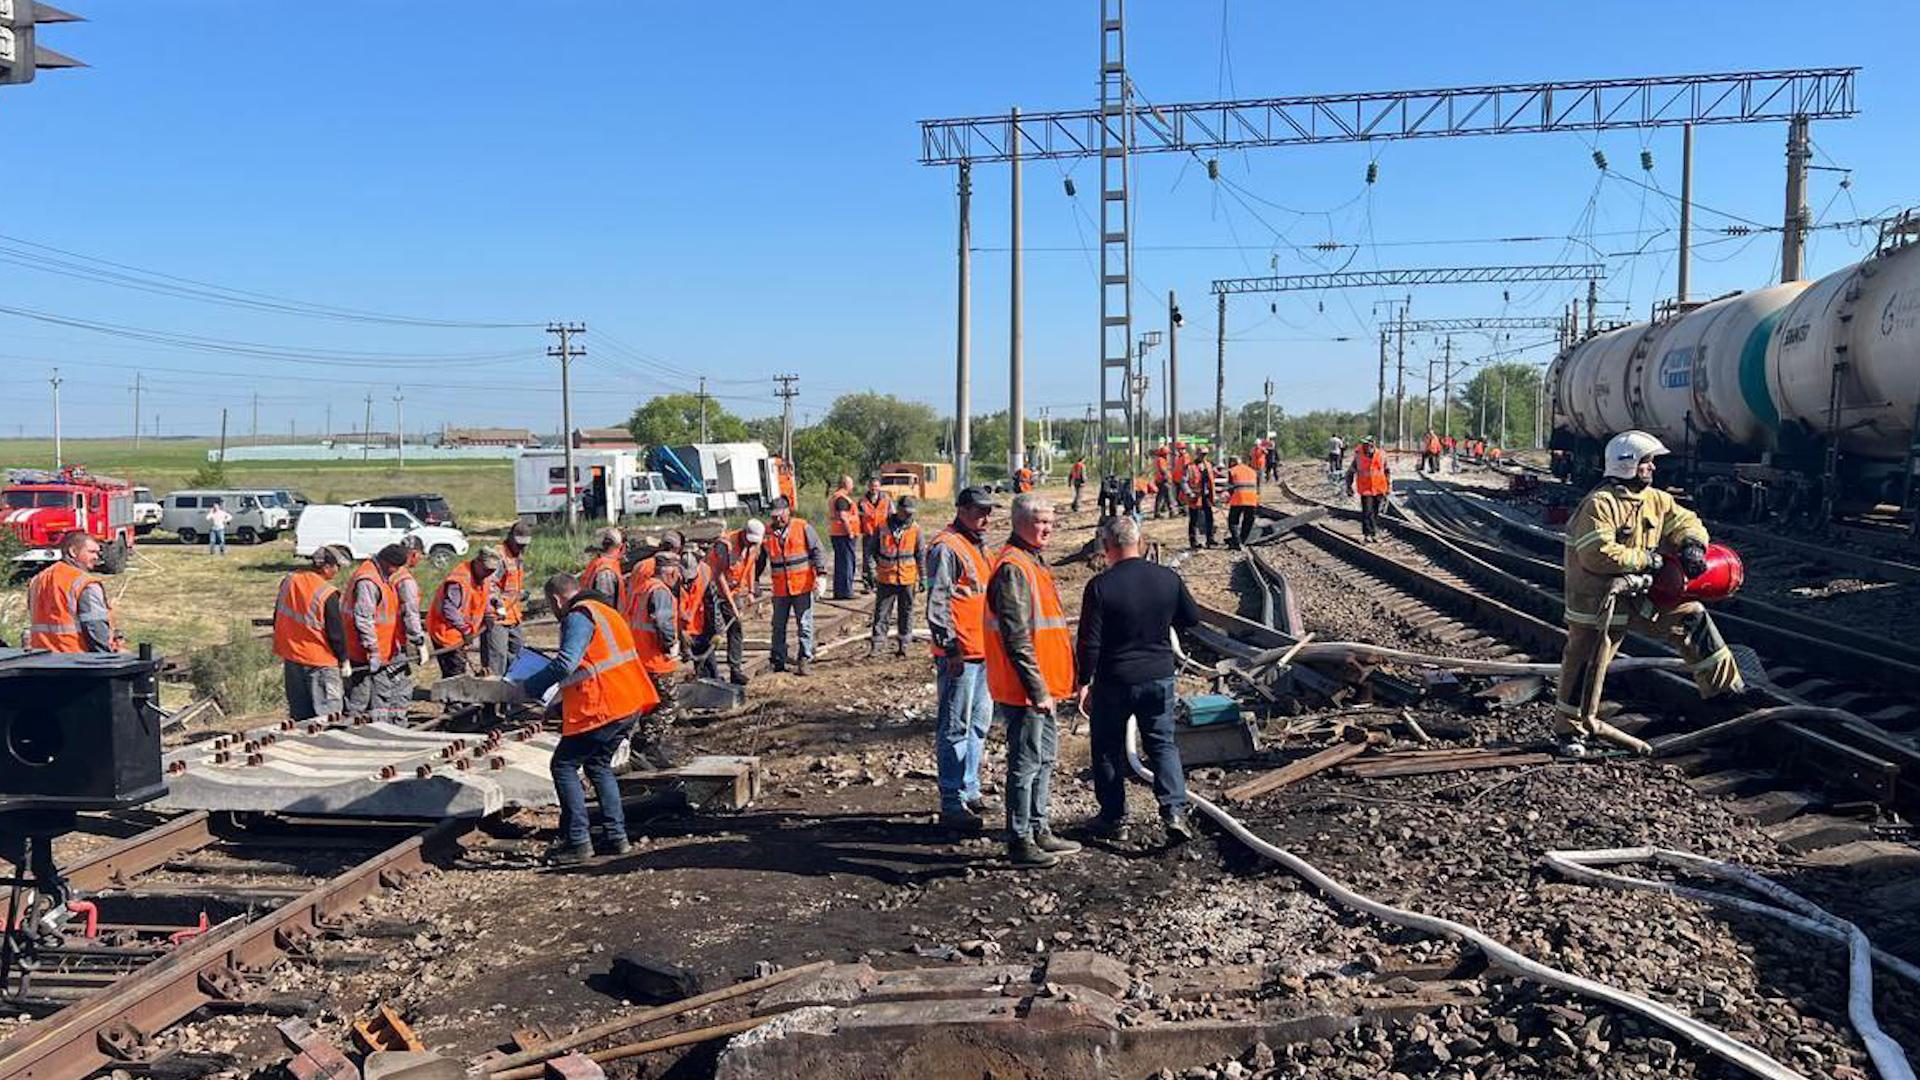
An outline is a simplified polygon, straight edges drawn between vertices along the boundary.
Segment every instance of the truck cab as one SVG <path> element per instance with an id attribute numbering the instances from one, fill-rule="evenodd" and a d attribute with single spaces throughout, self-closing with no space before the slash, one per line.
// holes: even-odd
<path id="1" fill-rule="evenodd" d="M 953 494 L 953 465 L 943 462 L 894 462 L 881 465 L 878 473 L 881 489 L 896 499 L 904 495 L 911 495 L 919 500 L 952 498 Z"/>
<path id="2" fill-rule="evenodd" d="M 625 516 L 685 516 L 702 512 L 705 501 L 703 496 L 670 488 L 664 476 L 658 472 L 645 472 L 629 478 L 622 509 Z"/>
<path id="3" fill-rule="evenodd" d="M 0 497 L 5 508 L 3 521 L 28 549 L 13 559 L 18 569 L 33 570 L 59 559 L 59 542 L 70 530 L 84 530 L 103 545 L 98 570 L 108 574 L 121 572 L 130 558 L 136 534 L 133 489 L 125 480 L 94 474 L 76 465 L 55 472 L 40 470 L 9 470 L 8 482 Z"/>

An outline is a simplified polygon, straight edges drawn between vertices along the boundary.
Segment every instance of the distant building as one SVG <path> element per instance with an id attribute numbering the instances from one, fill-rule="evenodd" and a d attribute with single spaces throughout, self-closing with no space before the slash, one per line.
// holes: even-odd
<path id="1" fill-rule="evenodd" d="M 529 429 L 519 428 L 477 427 L 473 428 L 448 428 L 443 432 L 442 445 L 450 447 L 538 447 L 542 441 Z"/>
<path id="2" fill-rule="evenodd" d="M 573 430 L 572 439 L 574 448 L 617 449 L 632 449 L 638 446 L 629 430 L 622 427 L 584 428 Z"/>

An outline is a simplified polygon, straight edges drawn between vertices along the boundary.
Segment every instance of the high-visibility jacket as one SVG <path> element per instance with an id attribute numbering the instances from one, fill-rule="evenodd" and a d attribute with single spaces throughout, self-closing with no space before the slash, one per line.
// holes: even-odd
<path id="1" fill-rule="evenodd" d="M 703 561 L 698 566 L 694 575 L 684 583 L 677 602 L 680 630 L 689 636 L 697 638 L 706 635 L 709 627 L 707 597 L 709 589 L 714 587 L 715 577 L 711 565 Z"/>
<path id="2" fill-rule="evenodd" d="M 1253 447 L 1250 455 L 1252 468 L 1257 471 L 1264 470 L 1268 456 L 1267 448 L 1262 444 L 1257 444 Z"/>
<path id="3" fill-rule="evenodd" d="M 495 582 L 501 600 L 500 613 L 494 620 L 501 625 L 508 626 L 520 625 L 524 620 L 524 609 L 521 598 L 524 588 L 524 563 L 519 557 L 508 552 L 503 545 L 502 550 L 503 564 L 501 572 Z"/>
<path id="4" fill-rule="evenodd" d="M 1390 489 L 1389 469 L 1385 452 L 1377 448 L 1356 447 L 1352 456 L 1352 467 L 1355 492 L 1360 495 L 1387 495 Z"/>
<path id="5" fill-rule="evenodd" d="M 712 570 L 714 583 L 730 596 L 747 591 L 751 585 L 759 546 L 747 542 L 744 529 L 733 529 L 723 534 L 715 545 L 707 551 L 705 562 Z"/>
<path id="6" fill-rule="evenodd" d="M 678 664 L 665 644 L 666 636 L 678 623 L 678 599 L 665 583 L 656 578 L 649 581 L 641 592 L 634 597 L 628 620 L 641 666 L 650 673 L 659 674 L 672 673 Z M 672 624 L 664 627 L 655 624 L 651 601 L 656 592 L 668 595 Z"/>
<path id="7" fill-rule="evenodd" d="M 1494 446 L 1487 452 L 1491 460 L 1497 461 L 1501 459 L 1503 451 L 1499 446 Z"/>
<path id="8" fill-rule="evenodd" d="M 984 623 L 986 611 L 986 589 L 991 569 L 991 562 L 981 547 L 967 535 L 950 526 L 934 538 L 929 547 L 929 559 L 941 547 L 949 548 L 956 558 L 958 570 L 951 588 L 951 620 L 958 650 L 964 659 L 979 660 L 985 657 Z M 946 655 L 938 644 L 931 646 L 935 657 Z"/>
<path id="9" fill-rule="evenodd" d="M 1195 507 L 1213 506 L 1215 498 L 1215 478 L 1212 468 L 1206 463 L 1197 461 L 1187 467 L 1185 475 L 1186 506 Z"/>
<path id="10" fill-rule="evenodd" d="M 471 561 L 465 561 L 455 566 L 437 587 L 427 613 L 427 627 L 429 636 L 437 648 L 444 649 L 458 646 L 478 632 L 486 609 L 487 597 L 484 587 L 474 582 Z M 467 626 L 465 633 L 445 618 L 443 609 L 450 586 L 458 585 L 463 591 L 463 611 Z"/>
<path id="11" fill-rule="evenodd" d="M 1073 640 L 1050 568 L 1013 543 L 1004 545 L 994 561 L 992 576 L 1004 572 L 1024 574 L 1033 606 L 1029 626 L 1032 649 L 1049 696 L 1063 702 L 1073 691 L 1075 680 Z M 1012 662 L 995 615 L 988 609 L 985 619 L 986 665 L 990 697 L 998 704 L 1020 707 L 1033 704 Z"/>
<path id="12" fill-rule="evenodd" d="M 1031 469 L 1023 466 L 1016 470 L 1014 474 L 1015 488 L 1016 493 L 1022 493 L 1032 491 L 1034 484 L 1034 475 Z"/>
<path id="13" fill-rule="evenodd" d="M 1443 444 L 1440 438 L 1436 435 L 1428 435 L 1425 444 L 1425 452 L 1429 454 L 1436 455 L 1440 454 L 1443 449 Z"/>
<path id="14" fill-rule="evenodd" d="M 830 519 L 830 535 L 834 537 L 857 537 L 862 535 L 861 522 L 855 499 L 849 488 L 838 488 L 832 494 L 829 501 Z"/>
<path id="15" fill-rule="evenodd" d="M 1445 437 L 1444 442 L 1444 447 L 1446 451 L 1450 453 L 1454 451 L 1456 447 L 1456 439 L 1450 435 Z"/>
<path id="16" fill-rule="evenodd" d="M 284 660 L 310 667 L 328 667 L 339 663 L 326 636 L 325 610 L 328 599 L 339 592 L 325 574 L 303 568 L 290 574 L 283 580 L 276 602 L 273 630 L 273 653 Z"/>
<path id="17" fill-rule="evenodd" d="M 1229 505 L 1234 507 L 1247 506 L 1255 506 L 1259 505 L 1258 484 L 1258 474 L 1253 467 L 1243 464 L 1230 466 L 1228 473 Z"/>
<path id="18" fill-rule="evenodd" d="M 86 636 L 79 622 L 80 595 L 90 585 L 101 584 L 100 579 L 62 558 L 36 574 L 29 584 L 28 593 L 29 629 L 26 641 L 27 647 L 65 653 L 83 653 L 89 651 Z M 109 605 L 109 625 L 115 621 Z"/>
<path id="19" fill-rule="evenodd" d="M 626 590 L 621 569 L 621 556 L 616 552 L 602 552 L 587 563 L 580 576 L 581 588 L 594 588 L 595 579 L 604 572 L 610 572 L 615 583 L 614 592 L 609 598 L 616 610 L 620 609 L 624 603 Z"/>
<path id="20" fill-rule="evenodd" d="M 863 534 L 872 535 L 884 529 L 892 511 L 892 499 L 885 491 L 880 493 L 877 501 L 873 500 L 870 495 L 862 495 L 858 508 L 861 527 Z"/>
<path id="21" fill-rule="evenodd" d="M 1070 467 L 1069 480 L 1070 484 L 1074 486 L 1083 486 L 1086 479 L 1086 471 L 1085 462 L 1077 461 Z"/>
<path id="22" fill-rule="evenodd" d="M 631 621 L 633 604 L 645 591 L 647 583 L 655 578 L 655 561 L 652 556 L 641 558 L 626 577 L 623 587 L 621 598 L 616 608 L 623 616 Z"/>
<path id="23" fill-rule="evenodd" d="M 876 579 L 882 584 L 914 586 L 920 581 L 919 562 L 920 533 L 918 524 L 910 524 L 900 528 L 887 528 L 879 532 L 875 562 Z"/>
<path id="24" fill-rule="evenodd" d="M 374 617 L 377 657 L 369 657 L 359 633 L 350 626 L 347 635 L 348 657 L 357 665 L 365 666 L 370 663 L 384 665 L 396 655 L 398 642 L 399 606 L 397 594 L 390 580 L 381 574 L 375 562 L 369 558 L 357 566 L 349 579 L 347 592 L 350 602 L 356 598 L 362 581 L 371 581 L 376 587 L 377 602 Z"/>
<path id="25" fill-rule="evenodd" d="M 594 631 L 578 667 L 561 681 L 562 737 L 580 734 L 654 709 L 661 702 L 657 691 L 639 661 L 632 634 L 613 609 L 591 597 L 582 596 L 574 600 L 568 611 L 585 610 L 593 619 Z"/>
<path id="26" fill-rule="evenodd" d="M 801 519 L 792 518 L 783 533 L 769 526 L 764 544 L 768 562 L 772 593 L 776 597 L 806 595 L 815 589 L 816 576 L 807 547 L 807 526 Z"/>
<path id="27" fill-rule="evenodd" d="M 1157 491 L 1165 489 L 1170 481 L 1170 476 L 1168 463 L 1164 455 L 1157 457 L 1152 475 L 1153 481 L 1153 486 L 1152 490 Z"/>

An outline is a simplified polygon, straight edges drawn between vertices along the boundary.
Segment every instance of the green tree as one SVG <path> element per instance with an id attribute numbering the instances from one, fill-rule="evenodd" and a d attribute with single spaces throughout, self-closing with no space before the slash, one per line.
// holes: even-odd
<path id="1" fill-rule="evenodd" d="M 656 396 L 637 409 L 625 426 L 642 446 L 689 444 L 700 441 L 702 402 L 698 395 L 681 393 Z M 748 436 L 746 423 L 708 399 L 705 405 L 708 434 L 707 441 L 716 442 L 744 441 Z"/>
<path id="2" fill-rule="evenodd" d="M 932 406 L 878 393 L 860 393 L 841 396 L 834 403 L 822 424 L 853 436 L 859 448 L 852 471 L 856 478 L 876 475 L 881 464 L 896 461 L 925 461 L 934 459 L 944 426 Z"/>
<path id="3" fill-rule="evenodd" d="M 1540 368 L 1524 362 L 1503 362 L 1482 367 L 1461 393 L 1454 411 L 1453 426 L 1456 431 L 1483 434 L 1491 444 L 1511 449 L 1532 447 L 1540 389 Z M 1505 426 L 1502 430 L 1503 397 Z"/>
<path id="4" fill-rule="evenodd" d="M 771 453 L 778 454 L 782 446 L 783 418 L 776 415 L 749 419 L 744 422 L 748 439 L 761 442 Z"/>
<path id="5" fill-rule="evenodd" d="M 795 431 L 794 448 L 796 483 L 803 488 L 816 483 L 830 489 L 842 475 L 856 475 L 864 449 L 859 438 L 849 432 L 828 424 L 823 423 Z"/>

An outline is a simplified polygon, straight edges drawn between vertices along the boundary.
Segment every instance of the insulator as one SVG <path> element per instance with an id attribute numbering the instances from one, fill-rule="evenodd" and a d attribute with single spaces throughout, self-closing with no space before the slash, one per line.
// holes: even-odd
<path id="1" fill-rule="evenodd" d="M 1366 172 L 1365 182 L 1370 185 L 1376 182 L 1378 175 L 1378 166 L 1377 162 L 1369 162 Z"/>
<path id="2" fill-rule="evenodd" d="M 1075 197 L 1077 193 L 1075 185 L 1071 177 L 1064 177 L 1063 181 L 1065 193 L 1068 197 Z"/>
<path id="3" fill-rule="evenodd" d="M 1597 168 L 1602 171 L 1608 170 L 1608 161 L 1603 151 L 1596 149 L 1592 153 L 1592 158 Z"/>
<path id="4" fill-rule="evenodd" d="M 1219 167 L 1217 158 L 1209 158 L 1207 161 L 1207 171 L 1209 180 L 1218 180 L 1219 176 Z"/>
<path id="5" fill-rule="evenodd" d="M 1653 155 L 1649 149 L 1642 149 L 1640 152 L 1640 163 L 1643 171 L 1652 171 L 1654 164 Z"/>

